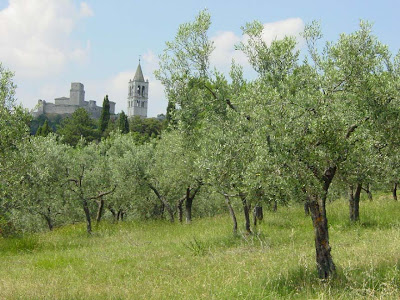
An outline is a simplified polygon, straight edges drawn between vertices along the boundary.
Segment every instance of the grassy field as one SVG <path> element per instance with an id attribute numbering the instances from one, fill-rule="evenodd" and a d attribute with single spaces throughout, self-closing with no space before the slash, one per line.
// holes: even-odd
<path id="1" fill-rule="evenodd" d="M 354 225 L 349 225 L 346 201 L 336 201 L 328 206 L 332 254 L 338 269 L 337 277 L 328 282 L 322 282 L 316 277 L 313 232 L 310 217 L 305 217 L 301 206 L 281 208 L 276 212 L 266 212 L 264 221 L 252 236 L 241 235 L 233 236 L 228 214 L 212 218 L 196 220 L 190 225 L 171 224 L 159 221 L 137 223 L 103 224 L 95 229 L 93 236 L 87 237 L 84 224 L 63 227 L 50 233 L 43 233 L 10 239 L 0 239 L 0 299 L 281 299 L 400 299 L 400 204 L 386 197 L 376 197 L 373 202 L 361 201 L 361 223 Z"/>

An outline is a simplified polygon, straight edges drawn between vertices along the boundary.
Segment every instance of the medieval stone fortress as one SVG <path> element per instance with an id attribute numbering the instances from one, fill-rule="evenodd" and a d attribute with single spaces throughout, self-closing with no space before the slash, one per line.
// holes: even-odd
<path id="1" fill-rule="evenodd" d="M 69 98 L 65 97 L 55 98 L 55 103 L 50 103 L 43 100 L 38 100 L 38 109 L 31 114 L 35 117 L 37 117 L 43 114 L 53 114 L 60 115 L 71 114 L 79 108 L 84 108 L 89 113 L 92 118 L 98 119 L 101 115 L 102 107 L 97 105 L 95 100 L 85 101 L 85 95 L 84 84 L 77 82 L 71 83 L 70 96 Z M 133 80 L 129 80 L 128 91 L 128 117 L 139 116 L 143 118 L 147 118 L 148 100 L 148 90 L 149 84 L 148 80 L 145 81 L 140 63 L 140 60 Z M 115 115 L 115 102 L 110 102 L 110 113 Z"/>

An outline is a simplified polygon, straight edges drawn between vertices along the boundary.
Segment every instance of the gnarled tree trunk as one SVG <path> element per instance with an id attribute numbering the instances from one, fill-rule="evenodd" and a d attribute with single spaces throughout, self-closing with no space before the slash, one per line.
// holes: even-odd
<path id="1" fill-rule="evenodd" d="M 173 223 L 174 221 L 174 212 L 171 206 L 168 201 L 166 201 L 165 197 L 161 195 L 157 189 L 152 185 L 150 184 L 149 186 L 152 191 L 154 192 L 157 197 L 161 202 L 164 206 L 168 213 L 170 218 L 170 222 Z"/>
<path id="2" fill-rule="evenodd" d="M 113 221 L 116 222 L 117 220 L 117 214 L 114 209 L 110 206 L 108 208 L 112 214 L 113 218 Z"/>
<path id="3" fill-rule="evenodd" d="M 97 201 L 98 204 L 98 208 L 96 217 L 96 221 L 98 224 L 101 220 L 103 214 L 104 208 L 104 201 L 102 197 Z"/>
<path id="4" fill-rule="evenodd" d="M 204 184 L 200 181 L 198 181 L 198 185 L 197 186 L 194 190 L 189 187 L 187 188 L 186 199 L 185 207 L 186 209 L 186 223 L 191 223 L 192 219 L 192 207 L 193 201 L 196 195 L 199 191 L 201 187 Z"/>
<path id="5" fill-rule="evenodd" d="M 236 234 L 237 234 L 237 220 L 235 214 L 235 213 L 232 206 L 230 202 L 229 196 L 228 195 L 224 195 L 225 197 L 225 201 L 228 207 L 233 224 L 233 233 Z"/>
<path id="6" fill-rule="evenodd" d="M 326 200 L 329 188 L 336 172 L 336 167 L 328 167 L 320 178 L 323 186 L 323 191 L 322 195 L 309 195 L 308 199 L 309 203 L 309 207 L 313 224 L 315 237 L 316 261 L 319 278 L 326 279 L 335 273 L 336 268 L 331 255 L 331 248 L 329 243 L 328 222 L 326 211 Z"/>
<path id="7" fill-rule="evenodd" d="M 373 199 L 373 197 L 370 189 L 370 185 L 369 183 L 365 185 L 365 187 L 363 186 L 362 188 L 367 194 L 369 200 L 372 201 Z"/>
<path id="8" fill-rule="evenodd" d="M 245 227 L 246 231 L 248 234 L 252 234 L 250 226 L 250 208 L 248 204 L 247 203 L 246 197 L 244 195 L 240 195 L 240 199 L 241 198 L 244 211 L 245 221 Z"/>
<path id="9" fill-rule="evenodd" d="M 179 222 L 182 223 L 183 221 L 183 203 L 187 196 L 184 197 L 178 200 L 177 204 L 178 214 Z"/>
<path id="10" fill-rule="evenodd" d="M 349 199 L 349 213 L 350 221 L 353 222 L 359 221 L 359 208 L 360 196 L 362 188 L 362 184 L 358 183 L 354 192 L 354 186 L 350 186 Z"/>
<path id="11" fill-rule="evenodd" d="M 310 203 L 307 201 L 305 201 L 304 204 L 304 208 L 305 216 L 309 216 L 310 214 Z"/>
<path id="12" fill-rule="evenodd" d="M 185 207 L 186 211 L 186 223 L 191 223 L 192 219 L 192 209 L 193 199 L 194 198 L 190 197 L 186 199 Z"/>
<path id="13" fill-rule="evenodd" d="M 314 229 L 315 237 L 316 258 L 318 274 L 320 279 L 325 279 L 335 272 L 335 266 L 331 254 L 331 248 L 329 244 L 328 223 L 325 206 L 325 201 L 318 197 L 312 197 L 315 198 L 311 201 L 309 201 L 309 206 Z"/>
<path id="14" fill-rule="evenodd" d="M 254 207 L 253 214 L 253 223 L 255 227 L 257 224 L 257 220 L 260 221 L 264 220 L 263 219 L 263 210 L 262 206 L 257 205 Z"/>
<path id="15" fill-rule="evenodd" d="M 87 227 L 87 233 L 90 234 L 92 233 L 91 220 L 90 212 L 89 209 L 88 204 L 86 199 L 83 199 L 82 202 L 85 215 L 86 219 Z"/>

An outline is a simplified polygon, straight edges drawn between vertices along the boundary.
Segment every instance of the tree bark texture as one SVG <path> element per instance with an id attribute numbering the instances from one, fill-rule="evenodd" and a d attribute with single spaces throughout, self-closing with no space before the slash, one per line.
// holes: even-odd
<path id="1" fill-rule="evenodd" d="M 304 204 L 304 208 L 305 216 L 309 216 L 310 214 L 310 203 L 307 201 L 305 201 Z"/>
<path id="2" fill-rule="evenodd" d="M 51 217 L 45 214 L 42 214 L 42 215 L 46 221 L 47 224 L 50 231 L 52 231 L 54 227 L 53 224 Z"/>
<path id="3" fill-rule="evenodd" d="M 394 185 L 393 190 L 393 198 L 396 202 L 397 200 L 397 188 L 398 184 L 397 181 Z"/>
<path id="4" fill-rule="evenodd" d="M 157 197 L 161 202 L 164 206 L 168 213 L 170 218 L 170 222 L 174 223 L 174 212 L 170 204 L 166 201 L 165 197 L 161 195 L 157 189 L 152 185 L 149 185 L 150 189 L 155 193 Z"/>
<path id="5" fill-rule="evenodd" d="M 46 222 L 50 231 L 52 231 L 54 227 L 53 225 L 53 221 L 51 217 L 51 210 L 49 206 L 47 209 L 48 214 L 47 212 L 47 214 L 45 213 L 39 212 L 40 215 L 42 215 Z"/>
<path id="6" fill-rule="evenodd" d="M 359 182 L 356 187 L 355 192 L 353 186 L 350 186 L 349 201 L 349 213 L 350 221 L 353 222 L 359 221 L 359 206 L 361 190 L 362 190 L 362 186 Z"/>
<path id="7" fill-rule="evenodd" d="M 245 220 L 245 227 L 247 234 L 252 234 L 250 226 L 251 222 L 250 221 L 250 208 L 248 204 L 245 196 L 241 195 L 240 198 L 241 198 L 244 212 Z"/>
<path id="8" fill-rule="evenodd" d="M 364 190 L 367 194 L 369 200 L 372 201 L 373 199 L 373 198 L 370 188 L 370 184 L 366 184 L 364 189 L 364 186 L 363 188 Z"/>
<path id="9" fill-rule="evenodd" d="M 226 204 L 228 207 L 233 224 L 233 233 L 236 234 L 237 234 L 237 220 L 235 214 L 235 213 L 232 206 L 230 202 L 229 196 L 225 195 L 225 200 Z"/>
<path id="10" fill-rule="evenodd" d="M 117 220 L 117 215 L 115 211 L 112 207 L 108 207 L 108 208 L 112 214 L 113 218 L 113 221 L 116 222 Z"/>
<path id="11" fill-rule="evenodd" d="M 193 201 L 196 195 L 199 191 L 203 183 L 202 182 L 198 182 L 197 188 L 193 189 L 189 187 L 187 188 L 186 197 L 185 210 L 186 208 L 186 223 L 191 223 L 192 219 L 192 207 Z"/>
<path id="12" fill-rule="evenodd" d="M 320 195 L 309 195 L 308 199 L 312 222 L 313 223 L 315 238 L 316 260 L 319 278 L 326 279 L 335 273 L 336 268 L 331 255 L 331 248 L 329 243 L 328 222 L 326 211 L 326 201 L 330 185 L 336 172 L 337 167 L 330 167 L 326 169 L 321 177 L 317 176 L 321 181 L 323 189 L 323 193 Z"/>
<path id="13" fill-rule="evenodd" d="M 186 199 L 185 207 L 186 211 L 186 223 L 191 223 L 192 219 L 192 209 L 193 199 L 194 198 L 190 197 Z"/>
<path id="14" fill-rule="evenodd" d="M 254 207 L 253 214 L 253 223 L 255 227 L 257 225 L 257 221 L 262 221 L 263 219 L 263 210 L 262 206 L 257 205 Z"/>
<path id="15" fill-rule="evenodd" d="M 315 237 L 316 259 L 318 273 L 320 279 L 326 279 L 335 273 L 335 266 L 331 254 L 331 248 L 329 244 L 328 223 L 325 207 L 325 201 L 317 196 L 311 201 L 309 201 L 309 206 L 314 229 Z"/>
<path id="16" fill-rule="evenodd" d="M 104 202 L 103 198 L 101 198 L 97 201 L 98 205 L 98 209 L 96 217 L 96 221 L 98 224 L 101 220 L 104 210 Z"/>
<path id="17" fill-rule="evenodd" d="M 82 202 L 85 215 L 87 224 L 87 233 L 90 234 L 92 233 L 91 220 L 90 212 L 86 198 L 85 200 L 84 198 Z"/>
<path id="18" fill-rule="evenodd" d="M 178 203 L 177 207 L 178 211 L 178 215 L 179 221 L 181 224 L 183 221 L 183 204 L 184 198 L 183 200 L 179 200 Z"/>

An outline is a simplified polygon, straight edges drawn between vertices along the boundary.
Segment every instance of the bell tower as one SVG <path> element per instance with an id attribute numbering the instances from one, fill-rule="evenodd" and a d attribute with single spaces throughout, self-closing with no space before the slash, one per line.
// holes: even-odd
<path id="1" fill-rule="evenodd" d="M 148 80 L 145 81 L 140 63 L 140 58 L 139 63 L 133 80 L 129 80 L 128 91 L 128 117 L 139 116 L 143 118 L 147 118 L 148 98 L 148 88 L 149 84 Z"/>

